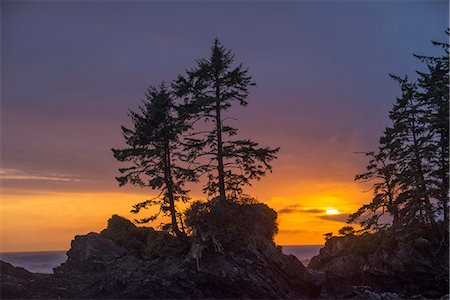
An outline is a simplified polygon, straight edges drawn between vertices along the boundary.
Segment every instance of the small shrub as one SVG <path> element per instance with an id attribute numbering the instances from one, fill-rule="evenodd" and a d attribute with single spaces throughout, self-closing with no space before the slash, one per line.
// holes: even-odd
<path id="1" fill-rule="evenodd" d="M 248 202 L 240 203 L 229 201 L 221 201 L 217 198 L 205 203 L 197 202 L 193 203 L 191 207 L 186 213 L 186 224 L 192 235 L 200 238 L 204 241 L 210 240 L 219 242 L 224 249 L 237 249 L 248 246 L 248 244 L 261 240 L 273 242 L 273 238 L 278 229 L 276 221 L 277 217 L 277 213 L 266 205 L 261 203 Z"/>

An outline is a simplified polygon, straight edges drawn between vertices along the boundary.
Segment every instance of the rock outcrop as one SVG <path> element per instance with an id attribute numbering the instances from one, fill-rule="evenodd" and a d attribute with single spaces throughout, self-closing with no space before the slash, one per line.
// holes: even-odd
<path id="1" fill-rule="evenodd" d="M 416 298 L 439 299 L 449 293 L 449 281 L 448 272 L 449 268 L 448 243 L 444 235 L 439 236 L 439 232 L 444 232 L 445 228 L 428 228 L 420 227 L 397 229 L 390 229 L 374 234 L 367 234 L 360 236 L 333 237 L 327 241 L 325 247 L 320 250 L 320 254 L 312 258 L 308 266 L 308 268 L 325 273 L 326 281 L 323 287 L 322 295 L 331 295 L 341 298 L 388 299 L 405 299 Z"/>
<path id="2" fill-rule="evenodd" d="M 40 298 L 93 299 L 97 298 L 124 299 L 202 299 L 206 298 L 261 299 L 363 299 L 384 300 L 407 299 L 439 299 L 448 294 L 448 241 L 442 233 L 446 228 L 425 228 L 391 229 L 361 236 L 332 237 L 320 251 L 319 255 L 311 259 L 307 269 L 295 256 L 281 254 L 281 248 L 274 244 L 272 238 L 276 230 L 275 213 L 265 205 L 211 204 L 207 208 L 200 203 L 187 219 L 193 235 L 178 239 L 166 232 L 138 226 L 123 218 L 113 215 L 104 231 L 75 237 L 67 254 L 69 259 L 55 270 L 54 275 L 34 274 L 1 261 L 1 298 Z"/>
<path id="3" fill-rule="evenodd" d="M 44 299 L 57 298 L 67 294 L 66 288 L 62 286 L 59 280 L 48 274 L 37 274 L 31 273 L 24 269 L 19 267 L 15 267 L 8 263 L 0 261 L 0 299 L 15 299 L 19 298 L 23 299 L 38 298 Z"/>
<path id="4" fill-rule="evenodd" d="M 33 274 L 8 265 L 8 272 L 2 272 L 2 298 L 96 298 L 158 299 L 167 298 L 173 299 L 230 298 L 301 299 L 319 297 L 320 287 L 314 281 L 314 277 L 294 256 L 282 254 L 280 248 L 275 246 L 271 240 L 258 239 L 257 243 L 231 250 L 217 249 L 214 244 L 207 241 L 203 244 L 198 266 L 197 261 L 191 254 L 194 243 L 192 237 L 179 239 L 165 232 L 157 231 L 150 228 L 137 227 L 129 221 L 115 215 L 108 221 L 108 228 L 100 233 L 93 233 L 75 237 L 67 254 L 69 260 L 54 270 L 56 274 L 50 275 Z"/>

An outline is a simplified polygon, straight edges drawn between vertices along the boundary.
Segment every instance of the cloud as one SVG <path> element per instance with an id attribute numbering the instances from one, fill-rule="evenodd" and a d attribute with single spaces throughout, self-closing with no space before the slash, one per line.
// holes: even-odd
<path id="1" fill-rule="evenodd" d="M 283 207 L 285 208 L 280 209 L 277 211 L 279 214 L 296 213 L 313 213 L 311 214 L 323 213 L 324 211 L 323 209 L 311 208 L 307 208 L 301 207 L 297 205 L 292 205 L 294 206 Z"/>
<path id="2" fill-rule="evenodd" d="M 25 172 L 20 170 L 14 169 L 0 169 L 0 180 L 34 180 L 49 181 L 72 182 L 80 182 L 81 180 L 77 178 L 74 178 L 69 175 L 63 174 L 38 174 L 35 172 Z"/>
<path id="3" fill-rule="evenodd" d="M 278 231 L 279 234 L 309 234 L 311 233 L 321 235 L 322 233 L 318 231 L 314 231 L 302 229 L 283 229 Z"/>
<path id="4" fill-rule="evenodd" d="M 327 220 L 337 222 L 341 222 L 346 223 L 347 220 L 349 216 L 349 214 L 339 214 L 337 215 L 323 215 L 318 217 L 325 220 Z"/>
<path id="5" fill-rule="evenodd" d="M 308 213 L 322 213 L 325 211 L 322 209 L 302 209 L 299 211 L 303 212 Z"/>
<path id="6" fill-rule="evenodd" d="M 299 209 L 295 208 L 291 208 L 287 207 L 288 208 L 284 208 L 277 211 L 280 214 L 292 213 L 297 211 Z"/>

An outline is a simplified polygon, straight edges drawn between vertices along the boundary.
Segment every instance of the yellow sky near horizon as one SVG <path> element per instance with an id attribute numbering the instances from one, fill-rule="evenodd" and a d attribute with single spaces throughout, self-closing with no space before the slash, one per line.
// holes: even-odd
<path id="1" fill-rule="evenodd" d="M 70 248 L 70 243 L 74 236 L 94 232 L 98 232 L 105 228 L 107 220 L 114 214 L 120 215 L 132 219 L 137 217 L 129 212 L 132 205 L 146 199 L 145 193 L 118 192 L 114 193 L 96 192 L 18 192 L 2 192 L 2 198 L 0 208 L 1 223 L 0 232 L 0 252 L 66 250 Z M 343 221 L 348 213 L 355 211 L 370 195 L 362 192 L 361 186 L 353 182 L 309 182 L 305 181 L 297 186 L 294 185 L 276 194 L 267 183 L 258 183 L 250 189 L 252 194 L 278 212 L 279 233 L 275 237 L 276 243 L 280 245 L 296 245 L 323 244 L 323 234 L 332 231 L 336 233 L 338 229 L 345 225 Z M 340 215 L 325 215 L 326 209 L 338 209 Z M 162 220 L 158 220 L 146 226 L 158 226 Z M 153 208 L 141 215 L 149 214 L 158 208 Z"/>

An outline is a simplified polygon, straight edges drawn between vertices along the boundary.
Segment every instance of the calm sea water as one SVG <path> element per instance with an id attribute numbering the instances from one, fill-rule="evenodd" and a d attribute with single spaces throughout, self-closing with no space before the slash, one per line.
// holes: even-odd
<path id="1" fill-rule="evenodd" d="M 314 256 L 318 255 L 320 249 L 325 246 L 323 245 L 300 245 L 298 246 L 284 246 L 283 245 L 282 250 L 284 254 L 291 254 L 295 256 L 301 261 L 309 260 L 310 259 Z"/>
<path id="2" fill-rule="evenodd" d="M 40 273 L 53 274 L 53 269 L 67 260 L 66 251 L 52 251 L 48 252 L 22 252 L 0 253 L 0 260 L 7 262 L 17 267 L 22 267 L 33 273 Z M 299 260 L 304 262 L 319 253 L 319 249 L 324 246 L 320 245 L 304 245 L 300 246 L 283 246 L 283 253 L 295 255 Z"/>
<path id="3" fill-rule="evenodd" d="M 20 252 L 0 253 L 0 260 L 7 262 L 17 267 L 21 267 L 26 269 L 31 272 L 36 273 L 40 273 L 53 274 L 53 268 L 58 266 L 67 260 L 66 251 L 51 251 L 47 252 Z"/>

